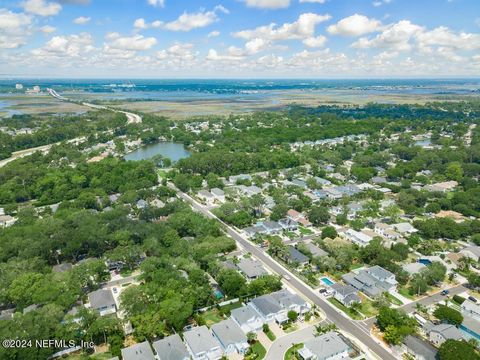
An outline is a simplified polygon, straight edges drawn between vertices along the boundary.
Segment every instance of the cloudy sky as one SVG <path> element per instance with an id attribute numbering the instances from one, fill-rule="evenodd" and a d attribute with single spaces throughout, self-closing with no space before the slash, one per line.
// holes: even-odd
<path id="1" fill-rule="evenodd" d="M 178 0 L 0 0 L 0 76 L 119 77 L 187 78 L 238 77 L 283 78 L 413 77 L 480 76 L 480 0 Z"/>

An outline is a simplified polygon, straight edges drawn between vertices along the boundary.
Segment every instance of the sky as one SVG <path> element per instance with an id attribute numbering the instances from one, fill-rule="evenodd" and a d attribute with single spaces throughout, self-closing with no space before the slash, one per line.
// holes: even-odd
<path id="1" fill-rule="evenodd" d="M 480 0 L 115 0 L 0 0 L 0 77 L 143 78 L 313 78 L 480 77 Z"/>

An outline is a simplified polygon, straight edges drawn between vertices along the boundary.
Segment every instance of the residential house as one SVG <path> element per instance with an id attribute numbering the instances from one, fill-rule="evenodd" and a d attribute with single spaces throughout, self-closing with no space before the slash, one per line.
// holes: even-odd
<path id="1" fill-rule="evenodd" d="M 307 227 L 312 225 L 305 217 L 303 214 L 293 209 L 289 209 L 287 213 L 287 218 L 300 224 Z"/>
<path id="2" fill-rule="evenodd" d="M 145 200 L 141 199 L 137 201 L 136 206 L 139 209 L 144 209 L 148 207 L 148 203 Z"/>
<path id="3" fill-rule="evenodd" d="M 4 228 L 12 226 L 16 221 L 16 218 L 13 217 L 9 215 L 0 215 L 0 227 Z"/>
<path id="4" fill-rule="evenodd" d="M 332 188 L 327 188 L 320 190 L 314 191 L 314 194 L 318 194 L 317 193 L 321 194 L 325 193 L 326 197 L 330 199 L 340 199 L 344 196 L 343 195 L 336 187 L 330 187 Z"/>
<path id="5" fill-rule="evenodd" d="M 464 339 L 463 333 L 454 325 L 450 324 L 440 324 L 434 326 L 429 329 L 428 333 L 429 339 L 434 345 L 438 346 L 442 345 L 445 341 L 451 339 L 456 340 L 460 340 Z"/>
<path id="6" fill-rule="evenodd" d="M 270 294 L 282 307 L 288 311 L 292 310 L 296 312 L 301 315 L 306 313 L 311 310 L 311 305 L 300 297 L 299 295 L 292 293 L 286 289 L 283 289 L 276 292 Z"/>
<path id="7" fill-rule="evenodd" d="M 445 182 L 435 183 L 433 184 L 424 186 L 424 189 L 431 192 L 441 192 L 443 193 L 451 191 L 457 186 L 458 186 L 458 182 L 454 181 L 447 181 Z"/>
<path id="8" fill-rule="evenodd" d="M 389 271 L 382 268 L 382 267 L 376 265 L 369 268 L 358 271 L 358 273 L 351 272 L 342 276 L 342 279 L 348 284 L 370 297 L 374 297 L 385 292 L 390 292 L 396 290 L 397 281 L 395 279 L 395 275 Z"/>
<path id="9" fill-rule="evenodd" d="M 261 223 L 265 230 L 265 232 L 267 235 L 271 235 L 280 233 L 283 229 L 281 225 L 277 222 L 273 221 L 263 221 L 265 222 Z"/>
<path id="10" fill-rule="evenodd" d="M 256 332 L 263 328 L 262 327 L 264 323 L 262 316 L 257 312 L 253 306 L 243 306 L 236 309 L 231 310 L 231 317 L 240 327 L 245 334 L 249 332 Z"/>
<path id="11" fill-rule="evenodd" d="M 371 181 L 372 183 L 377 184 L 383 184 L 387 182 L 387 179 L 384 177 L 376 176 L 371 179 Z"/>
<path id="12" fill-rule="evenodd" d="M 156 353 L 159 360 L 190 360 L 190 356 L 185 344 L 183 342 L 181 338 L 178 334 L 175 334 L 154 342 L 152 345 Z"/>
<path id="13" fill-rule="evenodd" d="M 344 305 L 348 307 L 352 306 L 352 304 L 361 302 L 361 299 L 358 295 L 358 291 L 350 285 L 343 285 L 339 283 L 336 283 L 330 286 L 334 293 L 334 298 Z"/>
<path id="14" fill-rule="evenodd" d="M 468 300 L 466 300 L 461 304 L 460 308 L 463 315 L 468 316 L 478 321 L 480 321 L 480 305 Z"/>
<path id="15" fill-rule="evenodd" d="M 414 275 L 412 274 L 418 273 L 426 267 L 423 263 L 418 262 L 414 262 L 412 263 L 406 264 L 402 266 L 402 269 L 408 273 L 410 275 Z"/>
<path id="16" fill-rule="evenodd" d="M 336 332 L 332 331 L 319 336 L 305 342 L 303 347 L 297 352 L 303 360 L 335 360 L 348 359 L 350 353 L 353 349 L 343 336 L 341 336 Z"/>
<path id="17" fill-rule="evenodd" d="M 318 177 L 314 177 L 314 178 L 318 185 L 324 186 L 328 186 L 332 184 L 331 181 L 328 180 L 323 178 Z"/>
<path id="18" fill-rule="evenodd" d="M 437 353 L 438 353 L 437 349 L 430 344 L 416 336 L 408 335 L 403 341 L 403 347 L 406 352 L 417 360 L 437 360 Z"/>
<path id="19" fill-rule="evenodd" d="M 238 324 L 233 320 L 229 318 L 213 325 L 212 324 L 211 330 L 213 335 L 219 342 L 221 346 L 224 353 L 228 355 L 233 353 L 244 354 L 249 347 L 248 341 L 246 336 Z"/>
<path id="20" fill-rule="evenodd" d="M 480 246 L 474 245 L 476 246 L 469 246 L 461 250 L 460 249 L 460 253 L 467 257 L 477 262 L 479 261 L 480 257 Z"/>
<path id="21" fill-rule="evenodd" d="M 286 218 L 278 221 L 278 224 L 281 226 L 284 231 L 296 231 L 298 228 L 298 223 L 295 221 L 288 218 Z"/>
<path id="22" fill-rule="evenodd" d="M 159 199 L 155 199 L 150 202 L 151 207 L 152 206 L 158 208 L 162 208 L 166 205 L 165 204 L 162 200 Z"/>
<path id="23" fill-rule="evenodd" d="M 200 190 L 197 195 L 199 199 L 203 200 L 204 202 L 208 204 L 212 204 L 214 202 L 215 198 L 213 194 L 206 190 Z"/>
<path id="24" fill-rule="evenodd" d="M 362 247 L 368 245 L 373 238 L 375 236 L 368 235 L 363 232 L 359 232 L 355 230 L 351 229 L 347 229 L 347 230 L 343 232 L 343 236 L 348 240 Z"/>
<path id="25" fill-rule="evenodd" d="M 144 342 L 136 344 L 121 350 L 122 358 L 124 360 L 156 360 L 154 354 L 150 345 L 148 341 L 144 341 Z"/>
<path id="26" fill-rule="evenodd" d="M 99 289 L 88 294 L 89 303 L 91 308 L 99 312 L 100 316 L 102 316 L 114 313 L 117 311 L 116 304 L 112 294 L 111 290 L 103 289 Z"/>
<path id="27" fill-rule="evenodd" d="M 392 226 L 388 224 L 381 222 L 376 222 L 374 225 L 374 232 L 383 237 L 384 237 L 387 230 L 391 230 L 392 228 Z"/>
<path id="28" fill-rule="evenodd" d="M 225 193 L 222 189 L 218 188 L 212 188 L 210 192 L 214 196 L 215 200 L 221 203 L 224 203 L 225 201 Z"/>
<path id="29" fill-rule="evenodd" d="M 403 235 L 407 235 L 412 234 L 418 232 L 418 230 L 409 223 L 407 222 L 403 222 L 401 223 L 397 223 L 392 225 L 395 230 L 399 233 Z"/>
<path id="30" fill-rule="evenodd" d="M 267 294 L 255 298 L 250 301 L 249 304 L 262 318 L 264 322 L 271 322 L 275 321 L 279 323 L 283 323 L 288 320 L 287 315 L 287 311 L 273 298 L 271 294 Z"/>
<path id="31" fill-rule="evenodd" d="M 187 348 L 193 360 L 215 360 L 220 359 L 223 355 L 220 343 L 218 341 L 211 333 L 207 327 L 205 325 L 198 327 L 194 328 L 191 330 L 184 333 L 184 340 Z"/>
<path id="32" fill-rule="evenodd" d="M 309 250 L 313 257 L 317 257 L 328 256 L 328 253 L 322 249 L 311 242 L 306 242 L 308 243 L 304 243 L 305 247 Z"/>
<path id="33" fill-rule="evenodd" d="M 260 261 L 249 258 L 242 258 L 237 265 L 238 269 L 249 279 L 255 279 L 263 275 L 268 274 L 268 273 L 263 266 Z"/>
<path id="34" fill-rule="evenodd" d="M 294 247 L 290 245 L 287 248 L 287 252 L 286 252 L 284 260 L 288 263 L 290 264 L 294 263 L 298 263 L 299 266 L 304 266 L 308 264 L 310 259 L 305 255 L 303 254 Z"/>

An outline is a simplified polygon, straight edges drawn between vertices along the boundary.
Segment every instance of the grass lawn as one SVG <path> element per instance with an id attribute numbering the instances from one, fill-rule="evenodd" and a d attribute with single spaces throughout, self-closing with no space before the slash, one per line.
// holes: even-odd
<path id="1" fill-rule="evenodd" d="M 157 173 L 161 178 L 166 178 L 166 174 L 167 174 L 165 170 L 159 169 L 158 168 Z"/>
<path id="2" fill-rule="evenodd" d="M 214 308 L 213 308 L 201 314 L 202 317 L 205 321 L 207 326 L 210 326 L 223 320 L 223 318 L 218 309 Z"/>
<path id="3" fill-rule="evenodd" d="M 342 304 L 337 300 L 332 297 L 328 299 L 328 301 L 341 310 L 353 319 L 356 320 L 361 320 L 364 318 L 358 312 L 350 308 L 348 308 Z"/>
<path id="4" fill-rule="evenodd" d="M 243 304 L 239 301 L 232 303 L 221 307 L 222 312 L 226 314 L 226 315 L 230 315 L 231 310 L 238 308 L 240 308 L 242 305 Z"/>
<path id="5" fill-rule="evenodd" d="M 403 287 L 399 287 L 397 291 L 403 296 L 411 300 L 415 300 L 415 297 L 410 294 L 407 288 L 402 286 Z"/>
<path id="6" fill-rule="evenodd" d="M 293 346 L 289 348 L 285 354 L 284 359 L 285 360 L 296 360 L 300 359 L 295 355 L 295 352 L 303 347 L 303 344 L 301 343 L 299 344 L 293 345 Z"/>
<path id="7" fill-rule="evenodd" d="M 250 346 L 251 353 L 245 356 L 246 360 L 254 359 L 256 360 L 260 360 L 264 358 L 266 354 L 266 350 L 263 346 L 259 341 L 256 341 L 255 343 Z"/>
<path id="8" fill-rule="evenodd" d="M 290 231 L 286 233 L 287 237 L 290 237 L 288 238 L 293 239 L 297 237 L 298 236 L 294 233 Z"/>
<path id="9" fill-rule="evenodd" d="M 354 270 L 360 268 L 364 266 L 364 264 L 358 263 L 354 264 L 352 264 L 350 268 L 350 270 Z"/>
<path id="10" fill-rule="evenodd" d="M 378 314 L 378 310 L 373 306 L 372 301 L 369 300 L 364 297 L 362 297 L 362 301 L 360 306 L 358 309 L 359 311 L 367 317 L 371 317 L 376 315 Z"/>
<path id="11" fill-rule="evenodd" d="M 391 294 L 387 292 L 386 291 L 386 296 L 392 304 L 400 306 L 401 305 L 403 305 L 403 303 L 402 301 Z"/>
<path id="12" fill-rule="evenodd" d="M 304 227 L 300 226 L 298 229 L 301 234 L 305 235 L 309 235 L 313 234 L 313 230 L 312 232 L 311 230 Z"/>
<path id="13" fill-rule="evenodd" d="M 298 330 L 298 326 L 295 324 L 289 324 L 289 326 L 283 329 L 285 332 L 286 333 L 290 333 L 295 331 Z"/>
<path id="14" fill-rule="evenodd" d="M 268 338 L 272 341 L 274 341 L 276 338 L 275 334 L 269 329 L 269 331 L 265 332 L 264 332 Z"/>
<path id="15" fill-rule="evenodd" d="M 67 360 L 83 360 L 87 359 L 96 360 L 108 360 L 112 358 L 114 356 L 109 352 L 105 352 L 105 353 L 90 355 L 91 356 L 79 354 L 75 355 L 70 355 L 67 357 L 63 359 Z"/>

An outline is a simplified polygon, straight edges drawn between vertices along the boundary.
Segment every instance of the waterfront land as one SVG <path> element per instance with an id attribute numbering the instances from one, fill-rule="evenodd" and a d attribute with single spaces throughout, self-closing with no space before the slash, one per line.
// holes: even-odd
<path id="1" fill-rule="evenodd" d="M 38 100 L 43 110 L 0 118 L 0 339 L 63 339 L 94 342 L 95 347 L 87 349 L 59 346 L 47 348 L 0 348 L 0 359 L 44 359 L 51 356 L 71 359 L 124 357 L 137 348 L 163 359 L 160 350 L 167 342 L 192 357 L 206 353 L 212 358 L 253 359 L 299 358 L 333 341 L 343 349 L 346 358 L 393 359 L 419 355 L 417 345 L 447 360 L 449 353 L 461 351 L 463 358 L 478 358 L 480 272 L 480 101 L 473 95 L 450 94 L 447 102 L 441 94 L 369 95 L 362 99 L 350 94 L 337 97 L 332 90 L 323 97 L 311 92 L 276 95 L 245 106 L 239 99 L 181 101 L 113 101 L 100 95 L 66 92 L 55 98 L 50 94 L 8 96 L 30 106 Z M 78 100 L 105 106 L 104 110 L 76 104 Z M 191 337 L 202 337 L 200 346 Z M 130 115 L 115 110 L 132 110 Z"/>

